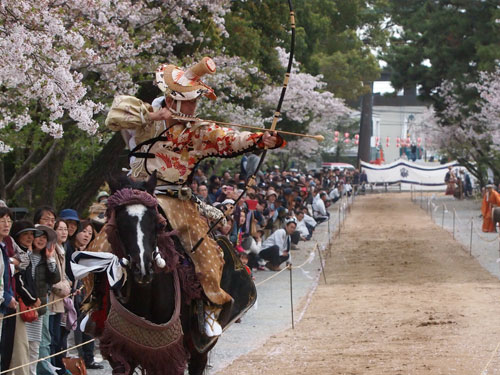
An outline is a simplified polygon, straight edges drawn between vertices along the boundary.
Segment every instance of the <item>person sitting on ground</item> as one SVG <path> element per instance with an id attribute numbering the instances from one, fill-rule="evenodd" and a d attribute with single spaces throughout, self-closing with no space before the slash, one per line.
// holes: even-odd
<path id="1" fill-rule="evenodd" d="M 327 212 L 325 204 L 328 198 L 328 196 L 325 191 L 321 191 L 319 194 L 319 198 L 315 197 L 317 198 L 313 201 L 313 217 L 317 222 L 319 224 L 329 219 L 329 213 Z"/>
<path id="2" fill-rule="evenodd" d="M 268 237 L 262 244 L 262 249 L 259 253 L 259 256 L 263 259 L 267 261 L 266 266 L 269 269 L 273 271 L 279 271 L 281 264 L 289 259 L 289 252 L 291 249 L 291 235 L 295 230 L 297 225 L 295 218 L 288 218 L 285 222 L 285 227 L 277 230 Z"/>
<path id="3" fill-rule="evenodd" d="M 338 187 L 338 183 L 336 183 L 334 187 L 330 192 L 329 194 L 329 198 L 332 203 L 334 203 L 339 200 L 341 195 L 340 194 Z"/>
<path id="4" fill-rule="evenodd" d="M 303 212 L 304 216 L 304 219 L 303 219 L 307 227 L 311 233 L 313 233 L 318 223 L 316 221 L 311 215 L 310 217 L 307 207 L 303 206 L 299 209 Z"/>
<path id="5" fill-rule="evenodd" d="M 297 222 L 296 232 L 300 233 L 301 239 L 305 241 L 310 240 L 312 236 L 312 230 L 309 229 L 305 220 L 304 219 L 304 212 L 300 210 L 295 210 L 295 215 Z"/>
<path id="6" fill-rule="evenodd" d="M 262 237 L 264 233 L 264 230 L 259 228 L 253 235 L 247 233 L 243 238 L 241 245 L 244 250 L 245 254 L 247 254 L 248 260 L 248 266 L 253 270 L 263 270 L 264 268 L 259 263 L 260 260 L 259 253 L 262 248 Z"/>

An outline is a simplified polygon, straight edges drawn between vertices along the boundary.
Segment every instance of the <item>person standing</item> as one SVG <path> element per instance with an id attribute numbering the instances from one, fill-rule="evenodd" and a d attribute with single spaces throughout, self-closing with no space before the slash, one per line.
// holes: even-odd
<path id="1" fill-rule="evenodd" d="M 14 286 L 15 296 L 18 301 L 22 300 L 26 306 L 40 306 L 41 302 L 37 297 L 36 290 L 31 272 L 31 259 L 29 255 L 33 249 L 34 234 L 41 234 L 29 220 L 20 220 L 13 223 L 10 231 L 13 241 L 14 251 L 10 259 L 15 266 L 15 270 L 11 270 L 15 281 Z M 10 357 L 8 352 L 4 362 L 4 353 L 2 353 L 2 370 L 23 365 L 30 361 L 28 336 L 26 322 L 18 315 L 13 319 L 9 319 L 5 322 L 2 332 L 2 344 L 6 347 L 10 347 Z M 30 375 L 30 367 L 24 366 L 12 372 L 15 375 Z M 4 331 L 8 332 L 4 337 Z"/>
<path id="2" fill-rule="evenodd" d="M 448 166 L 448 171 L 445 176 L 445 182 L 447 186 L 446 190 L 445 195 L 454 195 L 455 191 L 456 178 L 455 173 L 453 170 L 452 166 Z"/>
<path id="3" fill-rule="evenodd" d="M 46 305 L 48 297 L 47 287 L 60 281 L 60 275 L 57 269 L 55 257 L 55 249 L 56 233 L 49 227 L 41 225 L 37 225 L 31 253 L 29 255 L 31 262 L 26 271 L 31 273 L 31 277 L 33 278 L 36 292 L 39 302 L 39 306 Z M 32 322 L 26 322 L 26 328 L 29 344 L 30 362 L 39 359 L 40 344 L 42 340 L 42 328 L 46 319 L 48 327 L 48 319 L 43 318 L 47 311 L 47 307 L 42 307 L 38 309 L 38 319 Z M 37 375 L 37 363 L 29 366 L 31 375 Z"/>
<path id="4" fill-rule="evenodd" d="M 62 325 L 63 319 L 63 315 L 65 312 L 64 301 L 60 298 L 65 298 L 69 296 L 71 292 L 71 283 L 67 277 L 65 271 L 65 253 L 64 244 L 68 238 L 68 232 L 67 225 L 63 220 L 58 219 L 55 224 L 55 231 L 57 235 L 56 248 L 56 256 L 55 256 L 57 267 L 61 277 L 61 281 L 53 285 L 51 289 L 51 293 L 49 300 L 54 303 L 49 307 L 50 312 L 49 323 L 49 327 L 51 339 L 50 346 L 50 354 L 54 354 L 66 349 L 66 342 L 69 331 L 66 328 L 64 319 L 64 325 Z M 60 370 L 57 370 L 58 375 L 66 374 L 66 370 L 62 359 L 65 355 L 61 354 L 52 358 L 52 364 Z"/>
<path id="5" fill-rule="evenodd" d="M 90 220 L 84 220 L 80 223 L 79 228 L 71 242 L 66 255 L 66 263 L 70 262 L 69 257 L 69 253 L 73 254 L 76 251 L 86 251 L 90 243 L 95 237 L 95 230 Z M 75 331 L 75 344 L 80 344 L 93 338 L 81 331 L 81 323 L 85 315 L 81 311 L 81 307 L 83 303 L 83 293 L 75 295 L 74 302 L 75 308 L 78 314 L 78 325 Z M 84 359 L 87 369 L 101 369 L 104 367 L 102 364 L 95 362 L 94 355 L 95 346 L 93 341 L 78 348 L 79 356 Z M 82 283 L 81 280 L 76 281 L 72 272 L 71 275 L 67 274 L 73 284 L 78 289 Z"/>
<path id="6" fill-rule="evenodd" d="M 53 230 L 56 219 L 56 211 L 50 206 L 43 206 L 38 208 L 35 212 L 33 220 L 35 226 L 38 224 L 46 226 Z M 45 314 L 40 318 L 43 319 L 42 336 L 39 351 L 39 358 L 45 358 L 51 354 L 50 349 L 51 336 L 49 326 L 49 314 Z M 48 362 L 49 361 L 40 361 L 37 366 L 37 375 L 52 375 L 53 372 Z"/>
<path id="7" fill-rule="evenodd" d="M 11 265 L 10 259 L 14 254 L 13 240 L 9 235 L 12 224 L 12 212 L 6 207 L 0 207 L 0 248 L 2 252 L 2 259 L 4 266 L 2 277 L 3 292 L 2 297 L 3 301 L 0 305 L 0 311 L 2 315 L 9 315 L 17 312 L 18 304 L 15 297 L 15 282 L 13 273 L 14 269 Z M 2 320 L 2 331 L 0 344 L 1 366 L 1 371 L 9 370 L 13 351 L 13 346 L 16 323 L 16 317 L 13 317 Z"/>
<path id="8" fill-rule="evenodd" d="M 494 184 L 488 184 L 484 193 L 483 198 L 482 204 L 481 211 L 483 218 L 482 232 L 496 232 L 495 224 L 492 219 L 492 208 L 500 206 L 500 193 L 494 190 L 495 186 Z"/>

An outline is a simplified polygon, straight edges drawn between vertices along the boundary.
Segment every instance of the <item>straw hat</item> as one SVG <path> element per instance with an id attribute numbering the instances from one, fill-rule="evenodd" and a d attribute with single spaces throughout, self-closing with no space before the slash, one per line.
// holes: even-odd
<path id="1" fill-rule="evenodd" d="M 55 231 L 51 228 L 43 225 L 37 224 L 36 223 L 35 227 L 37 231 L 41 231 L 35 233 L 35 237 L 38 237 L 44 234 L 47 236 L 47 246 L 48 246 L 53 243 L 57 240 L 57 235 Z"/>
<path id="2" fill-rule="evenodd" d="M 274 191 L 271 187 L 267 192 L 266 196 L 269 197 L 269 196 L 274 194 L 277 198 L 278 195 L 275 190 Z"/>
<path id="3" fill-rule="evenodd" d="M 156 83 L 160 90 L 175 100 L 192 100 L 198 98 L 201 94 L 215 101 L 216 97 L 213 89 L 199 79 L 206 74 L 214 74 L 216 70 L 215 62 L 209 57 L 204 57 L 200 62 L 185 71 L 175 65 L 169 64 L 163 64 L 155 71 Z"/>

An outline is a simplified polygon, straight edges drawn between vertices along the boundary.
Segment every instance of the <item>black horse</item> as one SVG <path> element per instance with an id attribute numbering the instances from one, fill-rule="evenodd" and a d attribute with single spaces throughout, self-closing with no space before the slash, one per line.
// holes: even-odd
<path id="1" fill-rule="evenodd" d="M 201 287 L 195 276 L 193 265 L 163 216 L 159 213 L 153 193 L 156 185 L 156 178 L 153 174 L 148 181 L 139 183 L 126 179 L 109 182 L 113 194 L 109 199 L 108 224 L 106 231 L 114 252 L 126 265 L 126 281 L 120 289 L 109 294 L 110 302 L 106 307 L 108 314 L 100 346 L 102 354 L 111 363 L 114 375 L 131 375 L 137 367 L 148 375 L 183 374 L 187 365 L 190 375 L 202 374 L 206 366 L 209 350 L 215 345 L 217 338 L 209 338 L 203 334 L 203 307 Z M 256 289 L 251 277 L 244 268 L 229 241 L 224 238 L 217 238 L 218 243 L 224 251 L 225 262 L 221 285 L 234 299 L 234 303 L 225 305 L 218 320 L 224 329 L 244 314 L 256 301 Z"/>

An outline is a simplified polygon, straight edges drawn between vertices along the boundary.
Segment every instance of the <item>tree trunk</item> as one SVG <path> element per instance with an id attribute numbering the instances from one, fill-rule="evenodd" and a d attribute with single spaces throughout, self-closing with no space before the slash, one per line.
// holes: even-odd
<path id="1" fill-rule="evenodd" d="M 3 160 L 0 160 L 0 199 L 1 199 L 5 201 L 6 199 L 5 180 L 5 173 Z"/>
<path id="2" fill-rule="evenodd" d="M 358 155 L 357 166 L 359 169 L 361 161 L 369 162 L 371 158 L 370 155 L 370 141 L 372 134 L 372 117 L 373 97 L 372 99 L 373 83 L 371 82 L 367 84 L 369 84 L 370 88 L 370 92 L 362 97 L 360 126 L 359 139 Z"/>
<path id="3" fill-rule="evenodd" d="M 60 208 L 72 208 L 76 210 L 81 214 L 85 212 L 89 205 L 94 200 L 99 189 L 108 177 L 115 175 L 120 174 L 123 167 L 128 167 L 128 152 L 125 152 L 125 144 L 119 131 L 117 132 L 104 147 L 100 153 L 96 157 L 91 166 L 81 178 L 80 182 L 69 192 L 65 200 Z"/>
<path id="4" fill-rule="evenodd" d="M 55 203 L 55 196 L 58 180 L 63 167 L 65 154 L 65 150 L 62 146 L 56 150 L 54 155 L 51 159 L 50 164 L 50 168 L 45 168 L 43 172 L 44 174 L 42 181 L 44 181 L 45 185 L 40 197 L 36 202 L 37 206 L 48 205 L 54 207 Z"/>

